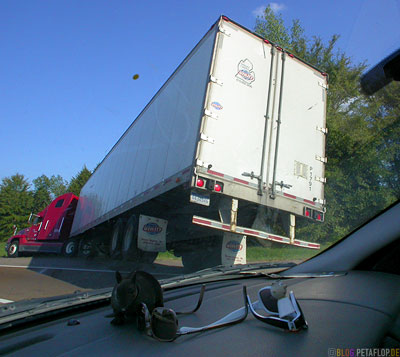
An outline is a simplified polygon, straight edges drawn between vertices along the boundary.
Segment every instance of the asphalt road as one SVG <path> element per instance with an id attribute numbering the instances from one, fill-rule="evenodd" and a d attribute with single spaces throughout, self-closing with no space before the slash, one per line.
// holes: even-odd
<path id="1" fill-rule="evenodd" d="M 73 293 L 78 290 L 82 291 L 113 286 L 115 282 L 115 270 L 120 271 L 123 275 L 135 270 L 145 270 L 161 279 L 183 274 L 183 269 L 180 261 L 157 261 L 151 265 L 139 265 L 133 262 L 126 262 L 104 258 L 87 259 L 83 258 L 70 258 L 54 256 L 42 256 L 11 258 L 0 258 L 0 304 L 34 298 L 54 296 Z"/>

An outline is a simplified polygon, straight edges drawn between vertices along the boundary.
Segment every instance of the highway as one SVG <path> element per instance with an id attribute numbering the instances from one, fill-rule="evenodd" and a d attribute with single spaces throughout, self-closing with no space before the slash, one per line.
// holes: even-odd
<path id="1" fill-rule="evenodd" d="M 69 258 L 61 256 L 50 256 L 41 255 L 30 257 L 8 258 L 0 258 L 0 304 L 35 298 L 39 298 L 74 293 L 74 292 L 115 286 L 115 271 L 119 270 L 124 276 L 135 270 L 145 270 L 151 273 L 159 279 L 172 277 L 183 273 L 183 268 L 180 261 L 157 261 L 152 265 L 139 265 L 133 262 L 127 262 L 105 258 L 84 259 L 79 257 Z"/>

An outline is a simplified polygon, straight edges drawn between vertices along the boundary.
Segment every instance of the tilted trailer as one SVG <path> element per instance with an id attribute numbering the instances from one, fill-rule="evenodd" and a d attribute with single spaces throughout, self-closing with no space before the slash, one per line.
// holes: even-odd
<path id="1" fill-rule="evenodd" d="M 187 264 L 195 255 L 197 267 L 214 265 L 222 262 L 245 263 L 246 237 L 250 237 L 319 250 L 319 244 L 297 240 L 295 236 L 295 216 L 323 222 L 325 211 L 324 191 L 325 177 L 326 105 L 327 75 L 276 45 L 222 16 L 210 29 L 151 100 L 103 160 L 81 191 L 71 233 L 73 239 L 80 240 L 87 253 L 93 245 L 107 247 L 112 256 L 121 255 L 127 259 L 152 262 L 160 251 L 171 250 Z M 277 212 L 287 219 L 287 234 L 275 234 L 267 218 L 266 211 Z"/>

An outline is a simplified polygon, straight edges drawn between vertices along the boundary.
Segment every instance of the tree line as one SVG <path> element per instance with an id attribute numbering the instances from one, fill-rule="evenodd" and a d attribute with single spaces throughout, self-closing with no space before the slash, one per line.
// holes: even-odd
<path id="1" fill-rule="evenodd" d="M 17 173 L 9 177 L 3 178 L 0 184 L 0 242 L 8 239 L 13 233 L 16 228 L 19 230 L 28 226 L 28 218 L 31 212 L 36 213 L 40 212 L 47 206 L 57 197 L 65 193 L 70 192 L 78 196 L 81 189 L 91 175 L 91 171 L 85 166 L 68 182 L 59 175 L 50 177 L 42 175 L 32 180 L 32 186 L 23 174 Z"/>

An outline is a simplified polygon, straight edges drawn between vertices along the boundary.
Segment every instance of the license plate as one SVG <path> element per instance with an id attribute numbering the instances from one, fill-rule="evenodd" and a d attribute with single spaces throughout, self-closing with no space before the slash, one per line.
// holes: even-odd
<path id="1" fill-rule="evenodd" d="M 190 198 L 190 202 L 196 203 L 201 205 L 208 206 L 210 205 L 210 196 L 206 194 L 200 194 L 196 192 L 191 192 Z"/>

